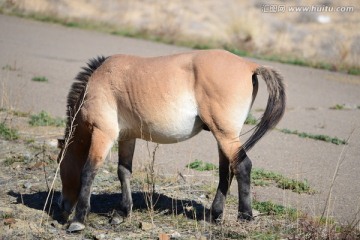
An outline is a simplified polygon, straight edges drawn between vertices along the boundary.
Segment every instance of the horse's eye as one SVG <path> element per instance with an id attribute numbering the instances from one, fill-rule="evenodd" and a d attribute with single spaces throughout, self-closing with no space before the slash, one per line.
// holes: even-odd
<path id="1" fill-rule="evenodd" d="M 65 140 L 63 139 L 58 139 L 58 143 L 57 147 L 61 149 L 63 148 L 65 144 Z"/>

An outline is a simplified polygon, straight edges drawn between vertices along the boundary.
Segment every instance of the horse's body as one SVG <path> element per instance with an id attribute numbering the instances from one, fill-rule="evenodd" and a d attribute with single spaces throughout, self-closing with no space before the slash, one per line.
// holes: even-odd
<path id="1" fill-rule="evenodd" d="M 77 77 L 78 82 L 73 84 L 68 97 L 68 120 L 65 137 L 73 142 L 67 145 L 65 152 L 61 151 L 60 156 L 64 156 L 61 163 L 61 177 L 63 186 L 61 206 L 65 212 L 70 213 L 76 204 L 75 218 L 69 228 L 70 231 L 80 230 L 84 228 L 84 220 L 89 207 L 91 185 L 97 170 L 101 165 L 113 143 L 119 139 L 119 159 L 118 174 L 122 187 L 121 211 L 126 215 L 131 211 L 132 203 L 130 185 L 130 178 L 132 170 L 132 160 L 136 138 L 161 143 L 175 143 L 192 137 L 204 129 L 212 131 L 219 145 L 219 157 L 220 181 L 217 193 L 212 206 L 212 215 L 215 220 L 221 216 L 226 195 L 233 175 L 237 177 L 239 188 L 239 218 L 251 220 L 250 180 L 251 162 L 246 153 L 265 133 L 269 129 L 275 126 L 282 116 L 285 108 L 285 95 L 282 79 L 275 71 L 248 61 L 222 50 L 206 50 L 153 58 L 145 58 L 123 55 L 116 55 L 106 58 L 93 59 L 89 64 Z M 252 136 L 243 144 L 238 140 L 245 119 L 256 96 L 258 84 L 256 75 L 260 74 L 264 79 L 269 89 L 269 101 L 263 117 Z M 76 126 L 73 131 L 71 125 Z"/>

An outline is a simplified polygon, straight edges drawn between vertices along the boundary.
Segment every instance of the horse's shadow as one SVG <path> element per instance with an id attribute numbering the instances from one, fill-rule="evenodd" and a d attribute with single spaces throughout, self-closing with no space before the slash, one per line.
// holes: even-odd
<path id="1" fill-rule="evenodd" d="M 154 205 L 154 210 L 166 214 L 170 214 L 183 215 L 190 219 L 201 221 L 202 220 L 210 221 L 210 210 L 200 203 L 196 201 L 185 199 L 178 199 L 167 196 L 163 194 L 154 193 L 153 198 Z M 97 214 L 110 216 L 113 210 L 118 210 L 121 197 L 120 193 L 100 193 L 91 195 L 91 212 Z M 39 210 L 43 210 L 49 192 L 39 192 L 27 194 L 22 194 L 12 191 L 7 194 L 17 198 L 17 204 L 21 203 L 30 208 Z M 62 217 L 61 210 L 58 205 L 58 200 L 60 196 L 60 192 L 56 191 L 50 197 L 45 211 L 55 220 L 61 223 L 64 223 Z M 142 192 L 132 192 L 133 204 L 133 210 L 147 211 L 148 207 L 146 199 L 147 197 L 146 193 Z"/>

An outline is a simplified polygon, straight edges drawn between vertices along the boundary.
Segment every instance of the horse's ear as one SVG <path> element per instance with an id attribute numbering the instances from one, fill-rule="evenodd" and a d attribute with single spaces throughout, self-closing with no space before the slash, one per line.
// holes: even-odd
<path id="1" fill-rule="evenodd" d="M 61 149 L 63 148 L 65 144 L 65 140 L 63 139 L 58 139 L 58 143 L 57 147 Z"/>

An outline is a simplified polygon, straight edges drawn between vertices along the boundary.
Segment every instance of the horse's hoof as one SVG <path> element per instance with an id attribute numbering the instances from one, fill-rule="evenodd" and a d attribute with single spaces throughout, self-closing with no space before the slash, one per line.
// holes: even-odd
<path id="1" fill-rule="evenodd" d="M 68 233 L 71 233 L 81 231 L 84 229 L 85 229 L 85 225 L 79 222 L 72 222 L 69 226 L 67 230 Z"/>
<path id="2" fill-rule="evenodd" d="M 252 212 L 248 213 L 239 213 L 238 216 L 238 221 L 242 221 L 242 222 L 246 221 L 244 222 L 252 221 L 254 218 L 252 214 Z"/>

